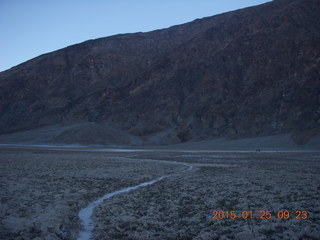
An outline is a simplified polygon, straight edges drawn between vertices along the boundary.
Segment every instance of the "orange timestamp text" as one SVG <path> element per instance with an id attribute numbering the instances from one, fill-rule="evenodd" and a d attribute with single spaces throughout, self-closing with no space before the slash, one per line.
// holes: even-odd
<path id="1" fill-rule="evenodd" d="M 304 220 L 308 219 L 309 215 L 308 211 L 304 210 L 296 210 L 292 211 L 286 210 L 272 211 L 266 210 L 262 210 L 257 213 L 255 213 L 252 211 L 220 211 L 214 210 L 216 211 L 212 211 L 213 217 L 212 215 L 212 219 L 245 219 L 255 219 L 268 220 L 274 217 L 281 219 L 287 220 L 288 219 L 299 219 Z"/>

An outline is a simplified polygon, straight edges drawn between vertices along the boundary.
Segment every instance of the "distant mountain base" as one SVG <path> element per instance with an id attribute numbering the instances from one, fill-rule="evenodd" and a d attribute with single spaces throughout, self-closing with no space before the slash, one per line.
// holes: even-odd
<path id="1" fill-rule="evenodd" d="M 201 141 L 191 141 L 184 143 L 179 143 L 178 139 L 174 134 L 174 130 L 168 130 L 148 136 L 141 137 L 132 135 L 119 130 L 114 129 L 104 124 L 84 122 L 71 125 L 63 126 L 56 125 L 46 126 L 8 134 L 0 135 L 0 144 L 45 145 L 69 145 L 92 146 L 115 147 L 134 147 L 159 148 L 187 150 L 246 150 L 244 149 L 261 151 L 266 150 L 281 150 L 285 149 L 292 150 L 312 150 L 320 149 L 320 129 L 318 128 L 305 131 L 297 132 L 290 134 L 284 134 L 260 137 L 234 139 L 218 138 Z"/>

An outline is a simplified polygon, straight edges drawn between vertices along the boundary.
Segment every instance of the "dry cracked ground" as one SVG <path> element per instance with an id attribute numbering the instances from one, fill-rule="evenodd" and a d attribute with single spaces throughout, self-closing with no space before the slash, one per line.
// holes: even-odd
<path id="1" fill-rule="evenodd" d="M 82 227 L 78 215 L 79 211 L 93 201 L 107 193 L 148 181 L 164 175 L 171 175 L 157 183 L 118 195 L 104 201 L 94 212 L 93 218 L 95 227 L 93 233 L 94 239 L 179 239 L 183 240 L 194 239 L 200 240 L 221 239 L 320 239 L 320 154 L 315 152 L 189 152 L 176 151 L 106 152 L 28 148 L 4 148 L 0 149 L 0 183 L 1 197 L 0 220 L 0 239 L 32 239 L 37 240 L 76 239 Z M 235 211 L 239 218 L 233 219 L 229 218 L 213 219 L 213 211 Z M 291 212 L 290 219 L 278 219 L 277 212 L 286 210 Z M 260 219 L 261 211 L 270 211 L 272 217 L 268 219 Z M 241 215 L 243 211 L 252 211 L 253 218 L 242 219 Z M 296 211 L 308 211 L 307 219 L 298 216 Z M 186 163 L 194 167 L 186 172 Z"/>

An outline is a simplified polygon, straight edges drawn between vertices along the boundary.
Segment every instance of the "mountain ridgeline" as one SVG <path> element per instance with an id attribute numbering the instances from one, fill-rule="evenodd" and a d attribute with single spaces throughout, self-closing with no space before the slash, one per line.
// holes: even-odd
<path id="1" fill-rule="evenodd" d="M 82 131 L 86 132 L 85 136 L 92 134 L 106 134 L 104 144 L 118 143 L 129 144 L 136 143 L 125 139 L 139 139 L 140 143 L 165 144 L 202 140 L 220 137 L 237 138 L 263 136 L 317 129 L 320 123 L 320 0 L 275 0 L 261 5 L 201 19 L 188 23 L 160 30 L 144 33 L 124 34 L 88 41 L 37 57 L 6 71 L 0 73 L 0 133 L 4 134 L 47 126 L 70 126 L 81 123 L 86 123 L 85 127 L 73 128 L 55 137 L 57 142 L 62 141 L 72 142 L 72 137 Z M 122 140 L 115 140 L 115 136 L 120 134 Z"/>

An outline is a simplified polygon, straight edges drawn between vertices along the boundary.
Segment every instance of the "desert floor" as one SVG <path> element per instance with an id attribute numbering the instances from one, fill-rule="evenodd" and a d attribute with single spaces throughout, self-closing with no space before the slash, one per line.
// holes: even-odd
<path id="1" fill-rule="evenodd" d="M 196 239 L 200 240 L 219 239 L 320 239 L 320 154 L 316 152 L 202 152 L 176 151 L 172 150 L 111 152 L 101 151 L 86 151 L 89 149 L 57 149 L 0 147 L 0 191 L 1 195 L 0 218 L 0 239 L 44 239 L 48 240 L 61 239 L 77 239 L 82 226 L 78 216 L 79 211 L 93 201 L 108 193 L 167 175 L 168 177 L 156 183 L 127 193 L 123 193 L 106 200 L 95 209 L 93 217 L 94 224 L 93 239 Z M 213 219 L 214 211 L 229 211 L 229 218 L 220 214 L 220 219 Z M 289 219 L 278 219 L 278 211 L 291 211 Z M 242 218 L 243 211 L 251 211 L 252 217 Z M 259 219 L 264 216 L 262 211 L 270 211 L 269 219 Z M 235 211 L 237 218 L 230 219 L 230 211 Z M 186 164 L 194 166 L 191 170 L 187 170 Z"/>

